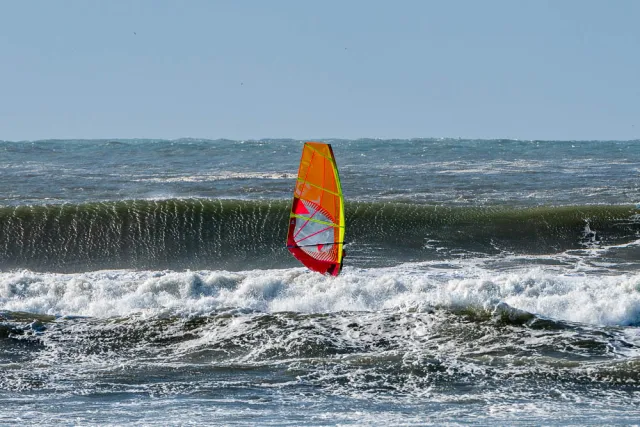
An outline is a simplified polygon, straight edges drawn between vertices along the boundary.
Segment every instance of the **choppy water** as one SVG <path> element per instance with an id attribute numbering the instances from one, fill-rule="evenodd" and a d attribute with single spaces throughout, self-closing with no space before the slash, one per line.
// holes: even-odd
<path id="1" fill-rule="evenodd" d="M 640 141 L 483 141 L 477 140 L 332 140 L 347 201 L 347 263 L 340 278 L 325 277 L 300 268 L 284 247 L 289 202 L 303 141 L 147 140 L 0 142 L 0 402 L 11 411 L 0 411 L 0 423 L 83 424 L 397 425 L 486 424 L 630 424 L 640 419 L 640 209 Z"/>

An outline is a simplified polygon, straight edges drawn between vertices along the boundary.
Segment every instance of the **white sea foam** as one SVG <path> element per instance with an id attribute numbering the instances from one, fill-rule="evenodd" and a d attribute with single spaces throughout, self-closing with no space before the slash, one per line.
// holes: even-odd
<path id="1" fill-rule="evenodd" d="M 267 180 L 290 179 L 294 179 L 297 175 L 292 173 L 270 172 L 245 172 L 222 171 L 215 173 L 204 173 L 188 175 L 170 176 L 155 176 L 131 179 L 132 181 L 139 182 L 169 183 L 182 182 L 208 182 L 224 180 L 243 179 L 260 179 Z"/>
<path id="2" fill-rule="evenodd" d="M 75 274 L 57 274 L 22 271 L 0 273 L 0 310 L 29 312 L 56 315 L 82 315 L 102 318 L 135 314 L 184 313 L 204 313 L 224 308 L 235 307 L 263 312 L 290 311 L 308 313 L 347 311 L 412 310 L 434 307 L 455 308 L 471 307 L 492 310 L 501 303 L 549 318 L 603 325 L 627 325 L 640 323 L 640 274 L 603 275 L 588 271 L 551 269 L 542 267 L 526 267 L 505 271 L 493 271 L 475 263 L 460 260 L 460 264 L 407 264 L 391 268 L 369 269 L 346 268 L 339 278 L 325 277 L 300 268 L 283 270 L 260 270 L 237 272 L 215 271 L 184 272 L 162 271 L 100 271 Z"/>

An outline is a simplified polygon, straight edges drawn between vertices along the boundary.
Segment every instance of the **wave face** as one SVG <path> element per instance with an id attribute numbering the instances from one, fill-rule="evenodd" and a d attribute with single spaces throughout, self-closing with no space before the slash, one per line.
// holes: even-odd
<path id="1" fill-rule="evenodd" d="M 281 201 L 254 201 L 174 199 L 158 201 L 130 201 L 56 205 L 24 206 L 0 208 L 0 264 L 7 268 L 24 268 L 64 272 L 127 268 L 156 269 L 233 269 L 286 267 L 296 265 L 284 247 L 289 204 Z M 467 255 L 475 253 L 490 254 L 508 253 L 529 254 L 557 253 L 571 249 L 627 243 L 636 239 L 640 231 L 638 212 L 633 206 L 575 206 L 524 208 L 490 207 L 479 208 L 430 206 L 395 203 L 349 203 L 346 212 L 349 264 L 356 266 L 386 266 L 408 261 L 422 261 Z"/>

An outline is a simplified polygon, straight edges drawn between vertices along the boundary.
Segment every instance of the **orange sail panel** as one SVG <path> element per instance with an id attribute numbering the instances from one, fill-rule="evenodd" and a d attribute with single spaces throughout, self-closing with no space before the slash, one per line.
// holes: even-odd
<path id="1" fill-rule="evenodd" d="M 337 276 L 341 270 L 343 257 L 343 243 L 345 230 L 344 211 L 344 202 L 335 158 L 330 144 L 315 142 L 308 142 L 304 145 L 294 192 L 288 230 L 287 247 L 294 257 L 311 270 L 330 275 Z"/>

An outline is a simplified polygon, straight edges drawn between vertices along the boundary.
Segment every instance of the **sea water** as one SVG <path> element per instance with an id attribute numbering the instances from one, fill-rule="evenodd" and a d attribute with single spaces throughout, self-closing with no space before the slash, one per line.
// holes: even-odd
<path id="1" fill-rule="evenodd" d="M 430 139 L 400 140 L 329 140 L 336 156 L 346 203 L 346 260 L 342 274 L 335 279 L 307 271 L 285 249 L 288 212 L 303 141 L 287 140 L 240 141 L 185 139 L 181 140 L 67 140 L 0 142 L 0 385 L 0 424 L 267 425 L 634 424 L 640 417 L 640 141 L 537 141 Z"/>

